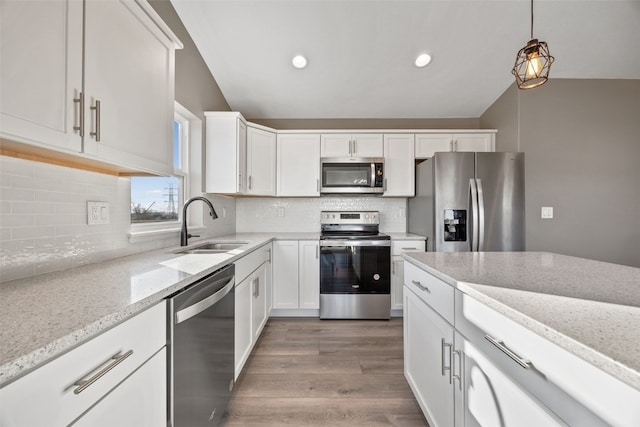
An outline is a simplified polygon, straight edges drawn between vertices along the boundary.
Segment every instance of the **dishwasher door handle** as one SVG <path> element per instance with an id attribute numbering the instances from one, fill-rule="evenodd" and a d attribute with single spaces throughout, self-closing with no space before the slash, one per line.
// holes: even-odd
<path id="1" fill-rule="evenodd" d="M 232 290 L 235 285 L 235 276 L 232 276 L 226 285 L 215 293 L 200 301 L 175 313 L 175 325 L 185 321 L 207 309 L 222 299 Z"/>

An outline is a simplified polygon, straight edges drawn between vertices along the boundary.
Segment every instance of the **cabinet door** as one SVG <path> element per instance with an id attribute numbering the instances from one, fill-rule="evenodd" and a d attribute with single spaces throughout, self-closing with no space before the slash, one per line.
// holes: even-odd
<path id="1" fill-rule="evenodd" d="M 274 133 L 251 127 L 247 127 L 247 189 L 246 193 L 252 195 L 275 196 L 276 192 L 276 137 Z"/>
<path id="2" fill-rule="evenodd" d="M 172 131 L 174 103 L 174 47 L 141 6 L 131 1 L 86 0 L 85 5 L 85 122 L 89 132 L 85 131 L 84 149 L 86 153 L 108 162 L 156 173 L 169 173 L 173 172 L 172 155 Z"/>
<path id="3" fill-rule="evenodd" d="M 352 141 L 351 134 L 323 134 L 321 137 L 321 142 L 320 157 L 351 157 Z"/>
<path id="4" fill-rule="evenodd" d="M 311 197 L 320 195 L 320 134 L 282 134 L 277 136 L 277 195 L 281 197 L 298 197 L 302 196 Z"/>
<path id="5" fill-rule="evenodd" d="M 398 134 L 396 135 L 384 135 L 384 163 L 385 187 L 383 195 L 385 197 L 395 196 L 398 197 L 413 197 L 415 194 L 415 176 L 414 135 L 410 134 Z"/>
<path id="6" fill-rule="evenodd" d="M 267 318 L 267 294 L 266 287 L 267 283 L 266 272 L 267 269 L 266 264 L 262 264 L 251 277 L 252 293 L 252 342 L 255 343 L 259 337 L 266 322 Z"/>
<path id="7" fill-rule="evenodd" d="M 449 152 L 453 151 L 453 134 L 415 134 L 415 159 L 423 159 L 433 157 L 435 152 Z"/>
<path id="8" fill-rule="evenodd" d="M 461 359 L 456 352 L 455 364 L 456 376 L 463 370 L 463 382 L 454 381 L 456 392 L 456 426 L 495 426 L 514 427 L 563 426 L 567 425 L 521 387 L 515 383 L 470 342 L 461 335 L 456 332 L 456 348 L 461 351 Z"/>
<path id="9" fill-rule="evenodd" d="M 354 157 L 376 157 L 378 158 L 383 157 L 384 153 L 383 144 L 383 134 L 353 134 L 351 138 L 353 142 L 351 155 Z"/>
<path id="10" fill-rule="evenodd" d="M 82 150 L 82 141 L 79 133 L 73 126 L 79 126 L 80 106 L 73 100 L 79 98 L 82 87 L 82 1 L 76 0 L 38 2 L 26 1 L 3 1 L 0 17 L 0 49 L 2 57 L 0 64 L 0 119 L 1 125 L 0 134 L 3 138 L 42 146 L 78 152 Z"/>
<path id="11" fill-rule="evenodd" d="M 450 376 L 451 356 L 451 347 L 454 337 L 454 330 L 452 326 L 441 318 L 438 314 L 412 292 L 409 288 L 404 287 L 404 353 L 405 375 L 412 390 L 430 425 L 435 427 L 444 426 L 452 426 L 454 422 L 454 392 Z"/>
<path id="12" fill-rule="evenodd" d="M 299 300 L 298 283 L 298 241 L 275 241 L 273 244 L 273 257 L 274 261 L 273 266 L 273 309 L 297 309 Z"/>
<path id="13" fill-rule="evenodd" d="M 152 427 L 165 425 L 167 417 L 167 384 L 166 347 L 164 347 L 130 376 L 113 390 L 73 424 L 74 426 L 101 427 L 110 427 L 114 426 L 125 427 Z"/>
<path id="14" fill-rule="evenodd" d="M 403 293 L 404 271 L 404 261 L 401 257 L 397 256 L 393 256 L 391 265 L 392 269 L 391 274 L 391 309 L 394 310 L 403 309 Z"/>
<path id="15" fill-rule="evenodd" d="M 454 151 L 461 152 L 490 152 L 494 151 L 493 142 L 493 134 L 453 134 L 453 143 Z"/>
<path id="16" fill-rule="evenodd" d="M 237 379 L 250 353 L 252 341 L 252 291 L 251 280 L 252 276 L 249 276 L 235 287 L 235 334 L 234 332 L 235 341 L 234 345 L 235 351 L 235 379 Z"/>
<path id="17" fill-rule="evenodd" d="M 319 277 L 319 241 L 299 241 L 299 308 L 310 309 L 319 309 L 319 290 L 320 286 Z"/>

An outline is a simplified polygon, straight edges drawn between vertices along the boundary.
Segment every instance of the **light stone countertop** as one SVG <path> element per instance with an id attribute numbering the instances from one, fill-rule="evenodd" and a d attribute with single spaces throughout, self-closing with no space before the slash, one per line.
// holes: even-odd
<path id="1" fill-rule="evenodd" d="M 0 283 L 0 386 L 12 381 L 157 303 L 195 281 L 233 262 L 272 240 L 319 240 L 320 232 L 279 233 L 237 233 L 190 241 L 190 247 L 207 241 L 226 242 L 247 242 L 246 246 L 225 254 L 174 254 L 183 248 L 176 246 L 17 280 Z M 404 239 L 405 233 L 394 233 Z"/>
<path id="2" fill-rule="evenodd" d="M 409 253 L 402 256 L 408 261 L 561 347 L 635 388 L 640 390 L 640 269 L 626 266 L 543 252 L 430 253 Z"/>
<path id="3" fill-rule="evenodd" d="M 394 232 L 383 232 L 385 231 L 381 232 L 390 236 L 392 240 L 421 240 L 423 241 L 427 238 L 424 236 L 410 233 Z"/>

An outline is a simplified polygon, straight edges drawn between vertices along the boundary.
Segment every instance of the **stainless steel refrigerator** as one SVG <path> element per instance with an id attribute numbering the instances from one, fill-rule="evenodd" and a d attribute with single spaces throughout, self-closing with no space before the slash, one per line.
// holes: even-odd
<path id="1" fill-rule="evenodd" d="M 493 152 L 489 153 L 438 153 L 416 166 L 416 195 L 408 201 L 408 232 L 427 236 L 427 250 L 446 252 L 477 251 L 525 251 L 524 178 L 524 153 Z"/>

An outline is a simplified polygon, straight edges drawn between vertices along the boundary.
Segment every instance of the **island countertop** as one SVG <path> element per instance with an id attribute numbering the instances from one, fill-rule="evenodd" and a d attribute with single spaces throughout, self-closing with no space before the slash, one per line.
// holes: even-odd
<path id="1" fill-rule="evenodd" d="M 559 346 L 596 366 L 635 388 L 640 390 L 640 269 L 626 266 L 543 252 L 471 252 L 449 253 L 434 252 L 430 253 L 410 253 L 403 255 L 406 260 L 540 335 Z"/>

